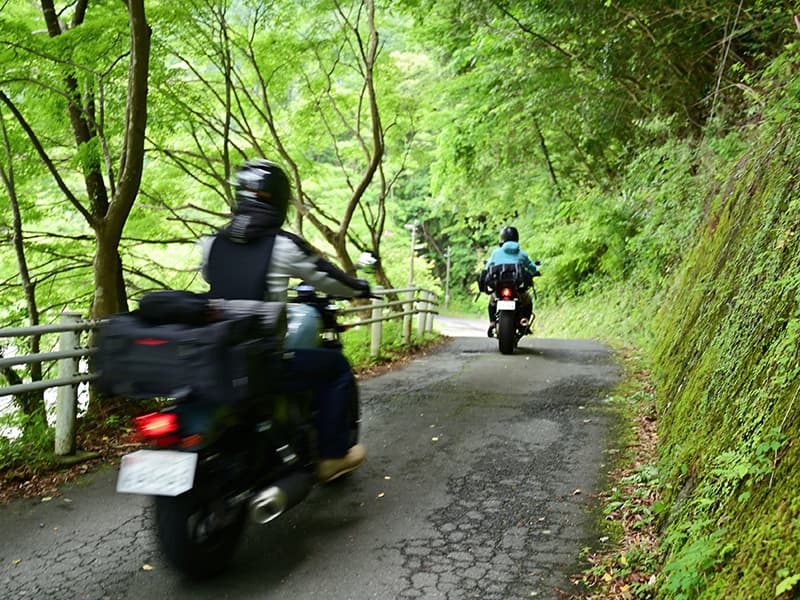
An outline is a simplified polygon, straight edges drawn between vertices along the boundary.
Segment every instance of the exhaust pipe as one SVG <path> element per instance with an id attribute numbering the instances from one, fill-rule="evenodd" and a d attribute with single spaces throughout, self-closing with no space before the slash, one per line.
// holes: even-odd
<path id="1" fill-rule="evenodd" d="M 250 502 L 250 515 L 252 520 L 259 524 L 265 524 L 273 520 L 304 499 L 310 491 L 313 485 L 313 479 L 310 474 L 302 472 L 292 474 L 276 482 L 271 486 L 258 493 Z"/>

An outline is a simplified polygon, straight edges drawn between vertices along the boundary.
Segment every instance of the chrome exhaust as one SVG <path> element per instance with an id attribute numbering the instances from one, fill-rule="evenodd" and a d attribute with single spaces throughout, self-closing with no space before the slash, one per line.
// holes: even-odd
<path id="1" fill-rule="evenodd" d="M 276 482 L 271 486 L 258 493 L 250 502 L 250 516 L 253 521 L 259 524 L 265 524 L 273 520 L 304 499 L 310 491 L 313 484 L 313 477 L 307 473 L 294 473 Z"/>
<path id="2" fill-rule="evenodd" d="M 529 320 L 525 318 L 521 318 L 520 321 L 520 325 L 524 326 L 522 327 L 527 327 L 529 324 Z"/>

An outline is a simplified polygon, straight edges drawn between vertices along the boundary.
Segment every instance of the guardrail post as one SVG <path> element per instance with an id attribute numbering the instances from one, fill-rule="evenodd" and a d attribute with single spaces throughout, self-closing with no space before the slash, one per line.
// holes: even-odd
<path id="1" fill-rule="evenodd" d="M 76 439 L 75 429 L 76 423 L 77 401 L 76 396 L 77 384 L 59 386 L 57 396 L 55 434 L 55 455 L 60 456 L 71 455 L 75 453 Z M 73 358 L 63 358 L 58 361 L 59 378 L 70 378 L 77 374 L 77 360 Z M 74 350 L 77 346 L 77 337 L 75 331 L 60 332 L 59 341 L 59 347 L 60 351 Z M 61 323 L 66 324 L 77 324 L 81 317 L 81 313 L 77 312 L 66 311 L 61 314 Z"/>
<path id="2" fill-rule="evenodd" d="M 426 307 L 428 310 L 433 311 L 435 306 L 434 301 L 436 295 L 432 292 L 427 292 L 426 295 L 427 302 Z M 429 312 L 425 314 L 426 319 L 426 329 L 429 333 L 433 330 L 434 314 L 433 312 Z"/>
<path id="3" fill-rule="evenodd" d="M 382 336 L 382 321 L 377 321 L 372 323 L 371 332 L 371 337 L 370 356 L 375 357 L 379 355 Z M 383 315 L 383 308 L 379 305 L 384 302 L 384 298 L 377 298 L 372 300 L 373 307 L 371 314 L 371 319 L 380 319 Z"/>
<path id="4" fill-rule="evenodd" d="M 410 344 L 411 340 L 412 322 L 412 315 L 410 314 L 413 309 L 413 304 L 414 292 L 411 291 L 406 292 L 407 303 L 403 305 L 403 312 L 410 313 L 403 316 L 403 335 L 405 344 Z"/>
<path id="5" fill-rule="evenodd" d="M 416 303 L 417 317 L 418 332 L 418 336 L 421 340 L 423 337 L 425 332 L 426 322 L 426 313 L 420 311 L 424 310 L 426 306 L 425 299 L 425 292 L 420 289 L 420 293 Z"/>

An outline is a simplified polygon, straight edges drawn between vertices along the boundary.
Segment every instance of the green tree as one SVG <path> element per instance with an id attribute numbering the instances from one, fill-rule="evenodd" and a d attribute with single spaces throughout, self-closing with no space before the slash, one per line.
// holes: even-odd
<path id="1" fill-rule="evenodd" d="M 278 161 L 289 171 L 294 187 L 294 229 L 302 235 L 309 224 L 312 239 L 327 246 L 346 270 L 354 272 L 353 251 L 370 250 L 379 255 L 386 219 L 386 201 L 404 166 L 414 134 L 411 117 L 397 110 L 385 118 L 382 97 L 397 97 L 389 83 L 400 75 L 378 38 L 379 17 L 373 0 L 344 3 L 327 0 L 305 3 L 303 11 L 262 3 L 221 0 L 171 7 L 166 19 L 172 23 L 192 23 L 191 28 L 175 27 L 161 44 L 172 67 L 163 73 L 154 87 L 164 102 L 156 109 L 169 117 L 167 126 L 154 128 L 150 138 L 161 158 L 191 182 L 197 197 L 206 197 L 205 206 L 216 211 L 234 204 L 229 182 L 235 166 L 246 159 L 261 155 Z M 380 268 L 377 277 L 385 286 L 390 283 Z M 387 140 L 392 146 L 392 159 L 387 161 Z M 197 210 L 197 202 L 186 208 Z"/>
<path id="2" fill-rule="evenodd" d="M 127 309 L 127 299 L 118 247 L 125 223 L 136 198 L 141 180 L 144 151 L 150 47 L 150 29 L 146 20 L 143 0 L 130 0 L 124 4 L 99 3 L 90 10 L 86 0 L 71 3 L 59 11 L 52 0 L 43 0 L 38 14 L 19 6 L 8 8 L 3 20 L 0 47 L 7 65 L 5 75 L 0 81 L 0 100 L 28 137 L 29 156 L 35 156 L 52 181 L 52 193 L 57 192 L 92 230 L 94 239 L 92 316 L 99 317 Z M 47 38 L 35 32 L 41 23 L 46 27 Z M 69 117 L 66 122 L 53 117 L 61 112 Z M 74 191 L 78 180 L 82 181 L 82 193 Z M 127 73 L 120 73 L 122 64 L 127 64 Z M 128 42 L 123 41 L 125 28 L 128 32 Z"/>

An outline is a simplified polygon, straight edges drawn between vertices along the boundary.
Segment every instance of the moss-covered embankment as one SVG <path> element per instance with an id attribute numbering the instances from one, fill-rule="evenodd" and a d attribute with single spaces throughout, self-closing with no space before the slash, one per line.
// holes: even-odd
<path id="1" fill-rule="evenodd" d="M 664 487 L 660 512 L 664 569 L 659 584 L 659 598 L 800 598 L 800 116 L 800 85 L 781 100 L 788 103 L 760 126 L 746 155 L 732 168 L 714 197 L 707 199 L 706 214 L 696 247 L 690 251 L 663 304 L 654 328 L 661 341 L 655 352 L 661 475 Z"/>

